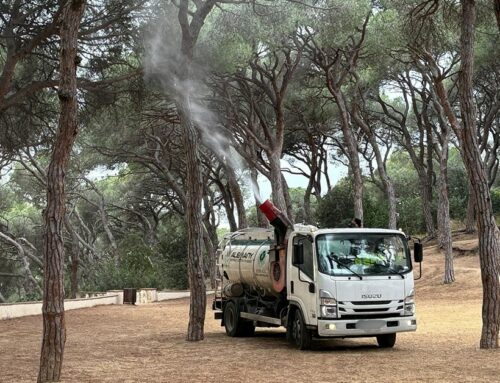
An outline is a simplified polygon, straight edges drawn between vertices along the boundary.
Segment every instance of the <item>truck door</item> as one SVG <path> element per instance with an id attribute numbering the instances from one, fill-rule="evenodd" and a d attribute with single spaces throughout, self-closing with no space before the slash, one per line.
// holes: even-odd
<path id="1" fill-rule="evenodd" d="M 292 256 L 290 260 L 288 269 L 290 277 L 288 281 L 287 292 L 288 290 L 288 299 L 297 303 L 301 308 L 305 318 L 306 323 L 313 325 L 317 324 L 316 302 L 316 288 L 314 278 L 315 272 L 315 264 L 312 237 L 301 235 L 295 235 L 291 242 L 291 252 Z M 302 256 L 292 255 L 298 252 L 302 252 Z"/>

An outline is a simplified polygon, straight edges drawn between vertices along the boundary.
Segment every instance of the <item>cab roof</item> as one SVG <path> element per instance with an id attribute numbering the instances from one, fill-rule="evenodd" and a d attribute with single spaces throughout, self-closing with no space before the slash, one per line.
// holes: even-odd
<path id="1" fill-rule="evenodd" d="M 330 228 L 311 230 L 312 226 L 309 230 L 302 230 L 306 228 L 295 228 L 294 232 L 299 233 L 311 234 L 315 236 L 322 234 L 393 234 L 406 236 L 404 232 L 398 230 L 379 228 Z"/>

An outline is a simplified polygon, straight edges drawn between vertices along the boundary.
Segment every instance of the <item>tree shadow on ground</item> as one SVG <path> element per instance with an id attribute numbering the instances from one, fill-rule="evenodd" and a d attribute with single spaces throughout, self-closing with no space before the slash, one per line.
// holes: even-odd
<path id="1" fill-rule="evenodd" d="M 260 347 L 264 346 L 273 348 L 286 347 L 294 350 L 294 346 L 289 344 L 286 340 L 286 333 L 283 331 L 260 331 L 257 329 L 254 335 L 250 337 L 238 338 L 232 338 L 226 335 L 225 332 L 208 332 L 205 334 L 208 339 L 216 340 L 218 342 L 235 342 L 239 343 L 243 341 L 246 345 Z M 332 351 L 341 352 L 376 351 L 380 352 L 380 348 L 376 345 L 375 338 L 369 338 L 347 339 L 337 338 L 339 339 L 318 340 L 314 340 L 312 345 L 311 350 L 317 352 L 330 352 Z"/>

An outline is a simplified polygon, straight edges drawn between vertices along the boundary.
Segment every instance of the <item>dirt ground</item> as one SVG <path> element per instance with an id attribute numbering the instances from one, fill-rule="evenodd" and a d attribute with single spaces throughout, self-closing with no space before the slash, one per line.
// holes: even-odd
<path id="1" fill-rule="evenodd" d="M 485 351 L 478 348 L 481 329 L 481 296 L 480 275 L 477 256 L 466 255 L 456 258 L 455 265 L 457 282 L 450 286 L 442 285 L 443 258 L 432 247 L 425 250 L 423 278 L 417 282 L 417 305 L 418 329 L 416 333 L 399 334 L 394 349 L 377 349 L 375 338 L 364 338 L 316 342 L 313 351 L 298 351 L 287 345 L 283 330 L 258 330 L 254 338 L 228 338 L 213 316 L 211 309 L 207 309 L 206 338 L 203 342 L 191 343 L 185 341 L 189 300 L 183 299 L 136 307 L 126 306 L 105 306 L 67 312 L 67 338 L 63 371 L 63 382 L 335 382 L 393 382 L 397 381 L 460 382 L 500 382 L 500 351 Z M 0 382 L 31 382 L 36 380 L 42 324 L 40 316 L 0 321 Z"/>

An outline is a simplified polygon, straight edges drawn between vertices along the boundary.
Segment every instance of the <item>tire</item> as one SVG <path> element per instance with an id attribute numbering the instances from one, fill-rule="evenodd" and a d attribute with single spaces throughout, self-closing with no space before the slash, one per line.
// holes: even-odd
<path id="1" fill-rule="evenodd" d="M 377 338 L 377 342 L 380 348 L 391 348 L 395 345 L 396 339 L 396 333 L 391 333 L 393 334 L 385 334 L 379 335 L 375 338 Z"/>
<path id="2" fill-rule="evenodd" d="M 294 312 L 293 318 L 287 329 L 287 339 L 292 342 L 295 347 L 300 350 L 308 350 L 311 348 L 312 340 L 312 336 L 311 332 L 307 328 L 303 316 L 301 313 L 300 309 L 296 309 Z"/>
<path id="3" fill-rule="evenodd" d="M 291 309 L 289 309 L 287 324 L 286 331 L 286 338 L 287 342 L 291 345 L 295 345 L 295 343 L 293 335 L 293 328 L 292 330 L 294 315 L 295 317 L 295 310 Z"/>
<path id="4" fill-rule="evenodd" d="M 254 335 L 255 333 L 255 328 L 256 328 L 253 322 L 252 321 L 248 321 L 244 320 L 242 321 L 241 322 L 241 335 L 239 336 L 246 337 L 250 337 Z"/>
<path id="5" fill-rule="evenodd" d="M 224 324 L 227 335 L 233 337 L 243 337 L 252 336 L 255 331 L 255 327 L 253 322 L 244 320 L 240 316 L 240 311 L 238 306 L 232 300 L 225 305 L 224 312 Z"/>

